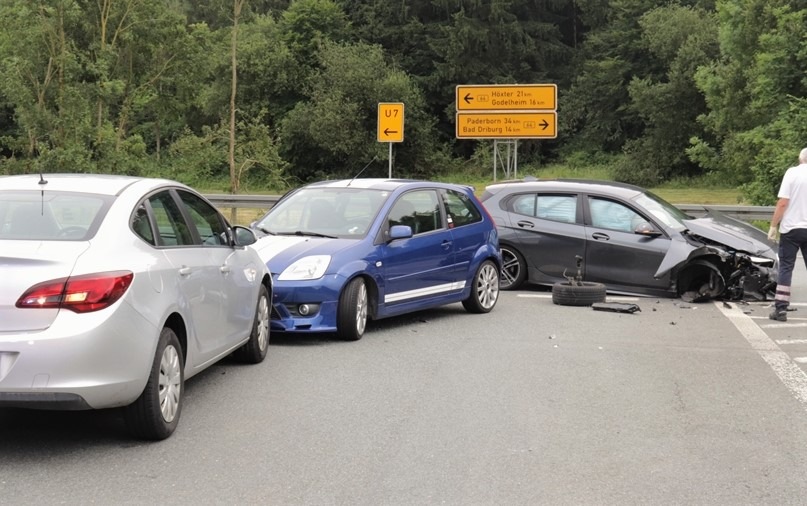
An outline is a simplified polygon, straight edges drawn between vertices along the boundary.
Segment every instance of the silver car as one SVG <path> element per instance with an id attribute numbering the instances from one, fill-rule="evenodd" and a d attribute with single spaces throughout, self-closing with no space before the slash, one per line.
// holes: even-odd
<path id="1" fill-rule="evenodd" d="M 47 174 L 0 177 L 0 407 L 77 410 L 121 407 L 129 429 L 138 438 L 158 440 L 169 437 L 179 423 L 185 380 L 230 354 L 243 362 L 260 363 L 268 350 L 271 276 L 253 248 L 254 234 L 246 227 L 230 226 L 221 213 L 193 189 L 173 181 L 122 176 Z"/>

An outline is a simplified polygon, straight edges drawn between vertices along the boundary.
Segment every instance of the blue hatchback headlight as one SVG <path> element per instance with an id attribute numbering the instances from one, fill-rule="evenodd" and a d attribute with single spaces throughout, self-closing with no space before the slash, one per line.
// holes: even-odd
<path id="1" fill-rule="evenodd" d="M 288 267 L 279 275 L 278 279 L 283 281 L 300 280 L 315 280 L 321 278 L 326 272 L 331 260 L 331 255 L 315 255 L 299 259 Z"/>

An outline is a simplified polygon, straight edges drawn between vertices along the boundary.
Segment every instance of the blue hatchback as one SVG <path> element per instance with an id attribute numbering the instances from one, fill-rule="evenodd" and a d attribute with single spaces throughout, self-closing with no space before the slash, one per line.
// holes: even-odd
<path id="1" fill-rule="evenodd" d="M 271 331 L 293 333 L 334 332 L 347 341 L 363 337 L 368 319 L 378 319 L 461 301 L 467 312 L 486 313 L 492 310 L 498 299 L 501 262 L 497 231 L 492 219 L 469 187 L 451 184 L 409 180 L 355 179 L 319 182 L 289 192 L 263 217 L 251 225 L 261 237 L 253 246 L 267 264 L 274 278 Z"/>

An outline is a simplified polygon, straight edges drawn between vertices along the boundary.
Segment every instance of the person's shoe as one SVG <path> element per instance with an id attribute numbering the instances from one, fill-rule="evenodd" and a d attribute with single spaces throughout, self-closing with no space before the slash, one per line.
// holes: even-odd
<path id="1" fill-rule="evenodd" d="M 769 315 L 769 319 L 777 321 L 786 322 L 787 320 L 787 311 L 782 309 L 774 309 Z"/>

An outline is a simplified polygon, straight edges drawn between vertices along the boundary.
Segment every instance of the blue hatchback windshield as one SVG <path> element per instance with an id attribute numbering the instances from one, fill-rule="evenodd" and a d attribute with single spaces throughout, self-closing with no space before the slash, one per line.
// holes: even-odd
<path id="1" fill-rule="evenodd" d="M 366 234 L 383 204 L 389 196 L 391 192 L 381 190 L 350 188 L 330 188 L 304 188 L 283 199 L 275 205 L 265 218 L 256 224 L 257 228 L 267 233 L 280 234 L 320 235 L 345 238 L 360 238 Z"/>

